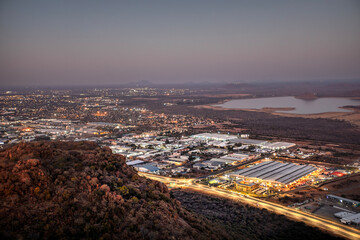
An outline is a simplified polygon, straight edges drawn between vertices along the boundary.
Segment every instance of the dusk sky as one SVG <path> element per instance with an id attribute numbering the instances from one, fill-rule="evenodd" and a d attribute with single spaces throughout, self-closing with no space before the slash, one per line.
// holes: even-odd
<path id="1" fill-rule="evenodd" d="M 75 0 L 59 1 L 1 0 L 0 5 L 0 81 L 2 86 L 86 85 L 110 85 L 146 80 L 156 83 L 230 82 L 302 81 L 336 79 L 360 79 L 360 0 L 344 0 L 258 1 L 221 1 L 203 0 L 159 1 L 155 0 L 139 1 L 135 0 L 123 1 L 79 1 Z"/>

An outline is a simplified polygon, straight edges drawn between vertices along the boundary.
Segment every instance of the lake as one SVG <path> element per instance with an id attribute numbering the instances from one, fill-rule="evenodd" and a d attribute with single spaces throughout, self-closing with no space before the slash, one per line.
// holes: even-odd
<path id="1" fill-rule="evenodd" d="M 353 106 L 360 105 L 360 100 L 355 100 L 348 98 L 321 98 L 310 100 L 297 99 L 297 98 L 290 96 L 285 97 L 277 97 L 261 98 L 245 99 L 231 100 L 222 104 L 212 105 L 214 106 L 226 108 L 256 109 L 271 108 L 296 108 L 288 111 L 284 110 L 276 110 L 275 112 L 283 113 L 306 114 L 314 114 L 328 112 L 351 112 L 351 110 L 343 109 L 338 107 L 349 106 L 349 105 Z"/>

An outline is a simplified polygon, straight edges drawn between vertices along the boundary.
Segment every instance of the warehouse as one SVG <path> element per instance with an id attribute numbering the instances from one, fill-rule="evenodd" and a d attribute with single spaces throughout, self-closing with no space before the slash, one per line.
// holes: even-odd
<path id="1" fill-rule="evenodd" d="M 248 183 L 241 181 L 235 181 L 235 189 L 238 191 L 245 192 L 249 192 L 254 190 L 259 187 L 259 184 L 255 183 Z"/>
<path id="2" fill-rule="evenodd" d="M 235 135 L 222 134 L 212 133 L 202 133 L 191 136 L 191 137 L 195 139 L 205 140 L 210 141 L 208 140 L 224 141 L 228 141 L 233 139 L 237 139 L 238 137 Z"/>
<path id="3" fill-rule="evenodd" d="M 356 213 L 358 214 L 352 214 L 349 216 L 347 216 L 341 219 L 340 221 L 345 224 L 349 224 L 348 225 L 352 224 L 358 227 L 359 225 L 360 227 L 360 213 Z"/>
<path id="4" fill-rule="evenodd" d="M 265 143 L 260 147 L 269 149 L 274 150 L 282 150 L 290 148 L 296 146 L 296 144 L 287 142 L 269 142 Z"/>
<path id="5" fill-rule="evenodd" d="M 342 203 L 343 204 L 348 205 L 354 207 L 358 207 L 360 206 L 360 202 L 353 200 L 337 196 L 329 194 L 325 197 L 329 200 L 330 200 Z"/>
<path id="6" fill-rule="evenodd" d="M 230 140 L 230 143 L 246 145 L 251 145 L 260 147 L 261 146 L 266 143 L 267 143 L 267 141 L 261 140 L 250 139 L 246 139 L 236 138 L 238 139 L 234 139 Z"/>
<path id="7" fill-rule="evenodd" d="M 229 175 L 236 178 L 242 178 L 247 180 L 251 180 L 258 181 L 258 180 L 276 184 L 287 185 L 293 183 L 301 178 L 306 176 L 317 170 L 317 168 L 309 165 L 299 165 L 291 163 L 283 163 L 275 161 L 265 161 L 258 164 L 242 169 L 233 172 Z"/>

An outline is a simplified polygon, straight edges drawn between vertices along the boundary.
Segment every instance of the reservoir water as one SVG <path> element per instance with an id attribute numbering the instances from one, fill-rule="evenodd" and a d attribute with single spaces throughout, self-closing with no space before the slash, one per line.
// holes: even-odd
<path id="1" fill-rule="evenodd" d="M 321 98 L 310 100 L 297 99 L 297 98 L 290 96 L 286 97 L 277 97 L 261 98 L 245 99 L 231 100 L 222 104 L 218 104 L 213 106 L 228 108 L 254 109 L 273 108 L 295 108 L 292 110 L 287 111 L 285 110 L 276 110 L 275 112 L 287 113 L 302 114 L 314 114 L 328 112 L 351 112 L 351 110 L 343 109 L 338 107 L 349 106 L 356 106 L 360 105 L 360 100 L 356 100 L 348 98 Z"/>

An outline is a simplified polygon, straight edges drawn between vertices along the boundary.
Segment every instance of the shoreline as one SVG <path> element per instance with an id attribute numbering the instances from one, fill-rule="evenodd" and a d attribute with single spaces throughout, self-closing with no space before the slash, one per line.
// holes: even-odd
<path id="1" fill-rule="evenodd" d="M 252 99 L 256 99 L 273 98 L 288 97 L 292 97 L 296 99 L 303 100 L 315 100 L 325 98 L 347 98 L 353 100 L 360 100 L 360 96 L 356 97 L 338 96 L 328 96 L 320 97 L 309 99 L 302 98 L 292 95 L 285 95 L 273 96 L 269 96 L 257 97 L 252 94 L 238 94 L 241 95 L 246 98 L 242 98 L 234 99 L 233 98 L 221 100 L 216 104 L 220 104 L 233 100 L 239 100 Z M 247 96 L 252 96 L 248 98 L 247 97 Z M 217 97 L 216 95 L 212 97 Z"/>
<path id="2" fill-rule="evenodd" d="M 272 108 L 266 107 L 261 109 L 241 108 L 227 108 L 214 105 L 218 105 L 235 99 L 225 99 L 215 104 L 209 104 L 193 106 L 195 108 L 201 108 L 220 111 L 232 111 L 230 110 L 243 111 L 256 112 L 267 113 L 278 116 L 287 117 L 315 118 L 323 118 L 335 120 L 339 120 L 346 121 L 360 128 L 360 109 L 353 108 L 349 107 L 339 107 L 348 110 L 351 112 L 328 112 L 308 114 L 299 114 L 293 113 L 275 112 L 278 111 L 288 111 L 296 109 L 290 107 L 286 108 Z M 355 98 L 350 98 L 356 100 L 360 99 L 360 97 Z"/>
<path id="3" fill-rule="evenodd" d="M 246 111 L 261 112 L 272 113 L 278 111 L 290 111 L 296 109 L 292 107 L 276 108 L 266 107 L 261 109 L 249 108 L 227 108 L 211 105 L 198 105 L 196 106 L 192 106 L 195 108 L 203 108 L 208 109 L 225 111 L 234 110 Z"/>
<path id="4" fill-rule="evenodd" d="M 222 100 L 215 104 L 210 105 L 210 104 L 201 105 L 195 106 L 193 107 L 200 108 L 205 108 L 217 110 L 237 110 L 248 111 L 265 112 L 282 113 L 280 112 L 275 112 L 278 111 L 289 111 L 294 110 L 297 108 L 291 107 L 264 107 L 260 109 L 256 108 L 232 108 L 217 106 L 215 105 L 220 105 L 230 101 L 236 100 L 255 99 L 269 98 L 284 97 L 293 97 L 297 99 L 304 100 L 309 100 L 311 99 L 306 99 L 300 98 L 296 96 L 274 96 L 270 97 L 257 97 L 253 98 L 231 99 L 226 99 Z M 360 110 L 355 107 L 360 107 L 360 101 L 359 101 L 359 105 L 349 106 L 345 106 L 337 107 L 342 109 L 349 110 L 349 112 L 333 112 L 311 113 L 306 114 L 294 113 L 285 113 L 283 114 L 302 115 L 311 115 L 330 114 L 328 113 L 335 114 L 340 114 L 351 113 L 360 111 Z M 318 97 L 310 100 L 314 100 L 324 98 L 348 98 L 352 100 L 356 100 L 360 100 L 360 97 Z"/>
<path id="5" fill-rule="evenodd" d="M 211 105 L 198 105 L 192 107 L 197 108 L 202 108 L 216 110 L 226 111 L 233 110 L 248 111 L 257 112 L 261 112 L 281 114 L 292 115 L 301 117 L 302 116 L 313 115 L 313 116 L 317 115 L 330 114 L 349 114 L 351 113 L 360 112 L 360 110 L 357 110 L 352 108 L 340 107 L 341 108 L 352 111 L 350 112 L 332 112 L 312 113 L 304 114 L 292 113 L 276 112 L 279 111 L 290 111 L 295 109 L 297 108 L 291 107 L 275 108 L 269 107 L 265 107 L 261 109 L 251 108 L 230 108 L 222 107 Z"/>

